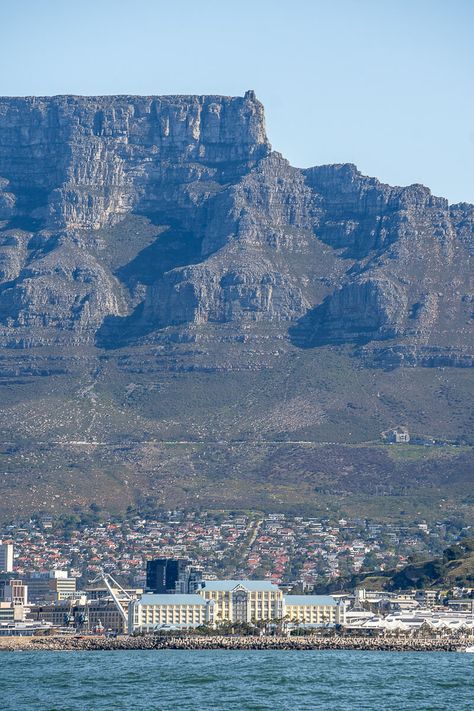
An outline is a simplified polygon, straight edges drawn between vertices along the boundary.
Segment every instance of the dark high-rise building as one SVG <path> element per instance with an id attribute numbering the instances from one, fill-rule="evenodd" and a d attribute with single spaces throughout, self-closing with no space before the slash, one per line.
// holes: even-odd
<path id="1" fill-rule="evenodd" d="M 152 592 L 156 594 L 171 593 L 189 594 L 196 593 L 202 585 L 202 572 L 201 568 L 193 565 L 187 559 L 181 559 L 161 558 L 147 561 L 146 578 L 146 588 L 148 592 Z"/>
<path id="2" fill-rule="evenodd" d="M 147 591 L 159 594 L 176 592 L 176 584 L 182 577 L 185 570 L 189 565 L 189 561 L 182 559 L 161 558 L 147 561 L 146 576 L 146 587 Z"/>

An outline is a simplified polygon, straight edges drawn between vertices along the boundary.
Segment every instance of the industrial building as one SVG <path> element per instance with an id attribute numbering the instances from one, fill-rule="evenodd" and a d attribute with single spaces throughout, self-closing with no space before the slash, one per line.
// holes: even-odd
<path id="1" fill-rule="evenodd" d="M 87 600 L 84 595 L 77 599 L 66 600 L 50 605 L 35 605 L 30 608 L 28 618 L 40 622 L 48 623 L 56 627 L 71 627 L 83 632 L 102 628 L 106 631 L 122 634 L 127 631 L 122 614 L 118 610 L 115 602 L 109 599 Z M 127 611 L 129 600 L 123 602 L 123 609 Z"/>
<path id="2" fill-rule="evenodd" d="M 67 571 L 55 570 L 45 572 L 35 572 L 23 581 L 28 587 L 28 595 L 30 603 L 43 603 L 59 601 L 75 596 L 76 592 L 76 578 L 68 577 Z"/>

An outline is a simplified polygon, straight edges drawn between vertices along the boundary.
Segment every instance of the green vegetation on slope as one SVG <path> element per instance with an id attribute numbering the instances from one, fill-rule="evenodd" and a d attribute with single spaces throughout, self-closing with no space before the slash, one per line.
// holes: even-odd
<path id="1" fill-rule="evenodd" d="M 416 562 L 411 562 L 399 570 L 382 571 L 356 575 L 349 580 L 339 581 L 328 586 L 323 586 L 320 591 L 328 591 L 345 588 L 363 587 L 368 589 L 385 590 L 389 591 L 433 588 L 448 589 L 454 586 L 474 587 L 474 538 L 469 538 L 449 547 L 443 552 L 443 556 L 438 558 Z"/>

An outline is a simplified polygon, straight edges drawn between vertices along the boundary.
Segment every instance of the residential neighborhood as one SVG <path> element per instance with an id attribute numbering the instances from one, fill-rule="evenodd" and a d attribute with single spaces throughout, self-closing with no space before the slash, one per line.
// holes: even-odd
<path id="1" fill-rule="evenodd" d="M 70 576 L 78 578 L 78 587 L 86 585 L 102 569 L 120 579 L 123 584 L 139 587 L 144 585 L 146 561 L 155 557 L 184 557 L 192 560 L 205 571 L 209 578 L 243 578 L 266 579 L 278 585 L 310 590 L 316 585 L 366 570 L 381 570 L 404 566 L 412 557 L 436 554 L 458 539 L 461 531 L 454 521 L 440 521 L 430 525 L 421 520 L 408 525 L 397 525 L 361 519 L 335 521 L 274 513 L 204 512 L 167 511 L 152 517 L 133 516 L 120 521 L 109 517 L 101 521 L 96 511 L 83 523 L 42 517 L 5 526 L 0 531 L 0 539 L 14 541 L 14 569 L 18 577 L 53 570 L 68 570 Z"/>

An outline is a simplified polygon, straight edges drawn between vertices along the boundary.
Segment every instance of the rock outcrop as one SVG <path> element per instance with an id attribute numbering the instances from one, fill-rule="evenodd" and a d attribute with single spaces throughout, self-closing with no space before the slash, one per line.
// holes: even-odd
<path id="1" fill-rule="evenodd" d="M 3 345 L 39 345 L 57 342 L 94 342 L 106 320 L 115 319 L 107 346 L 122 343 L 121 328 L 134 338 L 182 324 L 232 323 L 238 333 L 241 324 L 266 322 L 288 327 L 296 344 L 310 346 L 344 342 L 369 343 L 398 340 L 401 345 L 457 348 L 465 356 L 472 343 L 472 268 L 474 207 L 465 204 L 449 207 L 446 200 L 434 197 L 423 185 L 396 189 L 361 175 L 353 165 L 336 165 L 297 170 L 271 149 L 265 134 L 263 108 L 251 91 L 244 98 L 206 97 L 89 97 L 13 98 L 0 100 L 0 339 Z M 118 254 L 119 270 L 110 258 L 125 242 L 119 227 L 129 215 L 142 216 L 157 233 L 144 246 L 139 229 L 128 247 L 129 257 Z M 104 233 L 118 225 L 118 239 L 104 242 Z M 132 263 L 136 266 L 133 279 L 123 278 Z M 126 331 L 131 319 L 135 328 Z"/>
<path id="2" fill-rule="evenodd" d="M 271 149 L 266 137 L 262 107 L 251 90 L 242 99 L 213 96 L 12 98 L 0 100 L 0 342 L 5 346 L 96 342 L 109 348 L 152 336 L 170 326 L 234 324 L 236 338 L 245 324 L 269 323 L 289 332 L 296 345 L 356 343 L 380 350 L 387 340 L 416 353 L 422 346 L 437 350 L 454 363 L 472 357 L 474 287 L 472 277 L 474 207 L 465 204 L 449 207 L 446 200 L 434 197 L 425 186 L 391 187 L 361 175 L 353 165 L 330 165 L 299 171 Z M 147 239 L 139 227 L 125 238 L 120 229 L 130 215 L 147 220 Z"/>
<path id="3" fill-rule="evenodd" d="M 203 240 L 208 202 L 230 183 L 234 183 L 271 151 L 266 139 L 261 105 L 249 91 L 243 99 L 218 97 L 66 97 L 0 99 L 0 217 L 3 229 L 0 235 L 0 311 L 4 344 L 13 342 L 48 343 L 62 338 L 67 331 L 73 339 L 93 339 L 104 317 L 128 313 L 121 287 L 112 273 L 106 272 L 95 254 L 99 230 L 118 223 L 130 212 L 145 214 L 193 231 L 192 240 Z"/>
<path id="4" fill-rule="evenodd" d="M 135 96 L 0 98 L 0 475 L 4 482 L 0 516 L 81 509 L 94 502 L 115 511 L 131 506 L 235 508 L 275 510 L 290 504 L 325 515 L 328 507 L 382 488 L 380 495 L 400 496 L 400 510 L 412 511 L 412 501 L 426 491 L 432 511 L 435 490 L 447 512 L 466 506 L 466 484 L 472 469 L 472 379 L 467 369 L 474 365 L 474 205 L 450 205 L 423 186 L 393 187 L 362 175 L 350 164 L 297 169 L 272 149 L 266 137 L 263 107 L 251 90 L 242 97 L 200 96 L 139 97 Z M 405 462 L 367 444 L 401 423 L 422 441 L 443 443 L 453 451 Z"/>

